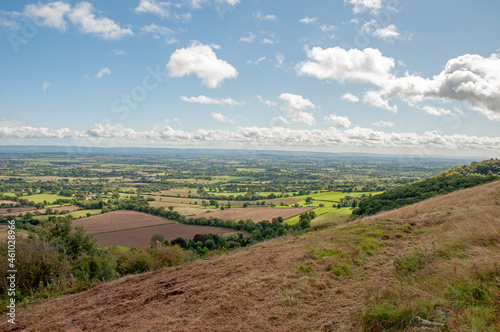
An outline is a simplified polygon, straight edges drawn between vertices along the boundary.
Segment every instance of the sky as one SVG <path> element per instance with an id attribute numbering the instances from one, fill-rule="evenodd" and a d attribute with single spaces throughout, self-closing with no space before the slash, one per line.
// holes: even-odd
<path id="1" fill-rule="evenodd" d="M 500 157 L 500 2 L 496 0 L 473 1 L 469 0 L 196 0 L 44 1 L 5 0 L 0 3 L 0 145 L 59 145 L 91 147 L 159 147 L 383 153 L 428 156 L 459 156 Z"/>

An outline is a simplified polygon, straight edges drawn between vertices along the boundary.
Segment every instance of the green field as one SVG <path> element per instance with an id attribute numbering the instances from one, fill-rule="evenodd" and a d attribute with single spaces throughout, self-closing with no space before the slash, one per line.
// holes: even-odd
<path id="1" fill-rule="evenodd" d="M 329 222 L 340 221 L 346 221 L 352 213 L 352 208 L 343 208 L 339 209 L 330 207 L 319 207 L 313 210 L 316 214 L 316 216 L 311 222 L 312 225 L 318 225 Z M 286 219 L 285 222 L 289 224 L 294 224 L 299 222 L 299 215 Z"/>
<path id="2" fill-rule="evenodd" d="M 89 213 L 92 215 L 99 214 L 101 213 L 101 209 L 94 209 L 90 210 L 80 210 L 69 213 L 74 218 L 86 217 L 88 212 Z"/>
<path id="3" fill-rule="evenodd" d="M 68 197 L 66 197 L 54 194 L 34 194 L 36 195 L 25 196 L 24 198 L 28 199 L 30 201 L 34 201 L 36 205 L 36 203 L 39 203 L 44 201 L 48 201 L 46 202 L 51 203 L 59 199 L 71 199 Z"/>

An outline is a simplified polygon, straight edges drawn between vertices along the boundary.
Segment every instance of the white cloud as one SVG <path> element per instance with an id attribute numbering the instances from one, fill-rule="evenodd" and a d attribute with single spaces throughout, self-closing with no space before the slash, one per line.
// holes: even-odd
<path id="1" fill-rule="evenodd" d="M 284 63 L 285 59 L 285 57 L 282 53 L 278 52 L 277 54 L 276 52 L 276 63 L 277 61 L 276 67 L 282 67 Z"/>
<path id="2" fill-rule="evenodd" d="M 141 31 L 148 33 L 152 33 L 162 35 L 166 35 L 171 34 L 174 32 L 172 30 L 166 27 L 155 25 L 157 24 L 152 23 L 152 24 L 141 27 Z"/>
<path id="3" fill-rule="evenodd" d="M 235 5 L 240 3 L 240 0 L 219 0 L 219 2 L 226 3 L 232 6 L 236 6 Z"/>
<path id="4" fill-rule="evenodd" d="M 334 126 L 338 128 L 349 128 L 351 125 L 351 123 L 347 116 L 340 116 L 333 114 L 328 115 L 330 116 L 325 116 L 324 119 L 326 121 L 333 123 Z"/>
<path id="5" fill-rule="evenodd" d="M 267 57 L 263 56 L 255 60 L 247 60 L 247 62 L 248 64 L 257 65 L 261 62 L 267 59 L 265 58 Z"/>
<path id="6" fill-rule="evenodd" d="M 303 98 L 301 95 L 292 94 L 288 93 L 282 93 L 279 97 L 280 100 L 284 101 L 284 106 L 287 108 L 299 110 L 303 110 L 308 108 L 312 108 L 313 109 L 317 107 L 308 99 Z"/>
<path id="7" fill-rule="evenodd" d="M 21 24 L 13 19 L 18 19 L 16 18 L 20 15 L 19 14 L 18 12 L 8 12 L 1 10 L 0 11 L 0 26 L 12 31 L 17 31 L 21 28 Z"/>
<path id="8" fill-rule="evenodd" d="M 402 36 L 395 24 L 391 24 L 383 28 L 374 18 L 361 26 L 360 30 L 364 33 L 369 36 L 373 36 L 380 39 L 384 40 L 385 42 L 392 43 L 394 39 L 410 39 L 408 33 L 406 37 Z"/>
<path id="9" fill-rule="evenodd" d="M 450 110 L 442 108 L 430 106 L 429 105 L 425 105 L 422 107 L 422 111 L 423 110 L 428 114 L 436 116 L 451 115 L 456 115 L 456 113 Z"/>
<path id="10" fill-rule="evenodd" d="M 337 29 L 337 27 L 332 25 L 328 26 L 327 25 L 323 25 L 319 28 L 324 32 L 328 32 L 333 31 Z"/>
<path id="11" fill-rule="evenodd" d="M 314 109 L 317 107 L 308 99 L 304 99 L 301 95 L 297 95 L 288 93 L 283 93 L 278 97 L 284 102 L 282 106 L 282 110 L 288 117 L 293 123 L 310 125 L 311 126 L 315 124 L 315 117 L 310 113 L 302 111 L 309 108 Z"/>
<path id="12" fill-rule="evenodd" d="M 117 55 L 127 55 L 127 52 L 122 50 L 115 50 L 114 54 Z"/>
<path id="13" fill-rule="evenodd" d="M 375 30 L 373 34 L 375 36 L 388 42 L 390 42 L 395 38 L 400 38 L 401 36 L 400 32 L 399 32 L 397 27 L 393 24 L 389 25 L 389 26 Z"/>
<path id="14" fill-rule="evenodd" d="M 106 67 L 105 67 L 101 69 L 100 69 L 96 75 L 97 78 L 101 78 L 106 75 L 110 75 L 111 73 L 110 69 Z"/>
<path id="15" fill-rule="evenodd" d="M 182 100 L 190 103 L 209 104 L 225 105 L 236 106 L 240 106 L 244 104 L 243 102 L 238 102 L 231 98 L 216 99 L 202 95 L 195 97 L 180 96 Z"/>
<path id="16" fill-rule="evenodd" d="M 315 23 L 317 21 L 317 17 L 311 18 L 310 18 L 306 16 L 306 17 L 303 18 L 298 21 L 301 23 L 308 24 Z"/>
<path id="17" fill-rule="evenodd" d="M 133 9 L 137 13 L 147 13 L 156 15 L 162 18 L 168 18 L 171 16 L 170 13 L 171 2 L 167 2 L 152 0 L 140 0 L 139 6 Z"/>
<path id="18" fill-rule="evenodd" d="M 258 20 L 265 21 L 274 21 L 277 19 L 276 15 L 269 14 L 265 15 L 260 12 L 254 12 L 253 15 L 254 18 Z"/>
<path id="19" fill-rule="evenodd" d="M 264 99 L 262 96 L 258 95 L 257 95 L 257 100 L 258 98 L 259 102 L 265 104 L 265 105 L 270 107 L 274 107 L 278 105 L 279 104 L 270 100 Z"/>
<path id="20" fill-rule="evenodd" d="M 178 49 L 171 55 L 170 60 L 166 67 L 171 77 L 182 77 L 186 75 L 195 74 L 202 79 L 202 83 L 211 88 L 218 87 L 224 79 L 237 77 L 238 73 L 234 67 L 225 61 L 218 59 L 211 45 L 205 45 L 198 42 L 194 42 L 187 48 Z"/>
<path id="21" fill-rule="evenodd" d="M 384 57 L 378 49 L 368 48 L 363 50 L 353 49 L 348 50 L 338 47 L 323 49 L 320 47 L 315 47 L 311 50 L 307 50 L 308 61 L 301 62 L 297 68 L 298 74 L 312 76 L 321 79 L 334 79 L 341 82 L 346 81 L 350 81 L 360 83 L 371 83 L 380 86 L 392 78 L 390 72 L 394 66 L 394 58 Z"/>
<path id="22" fill-rule="evenodd" d="M 378 93 L 387 98 L 400 98 L 406 101 L 419 102 L 428 99 L 435 99 L 462 102 L 493 120 L 500 120 L 500 60 L 497 54 L 493 54 L 488 58 L 477 55 L 466 54 L 448 61 L 443 71 L 432 78 L 425 78 L 414 75 L 409 75 L 388 81 Z"/>
<path id="23" fill-rule="evenodd" d="M 374 126 L 379 127 L 394 127 L 395 125 L 395 124 L 389 121 L 380 121 L 373 123 Z"/>
<path id="24" fill-rule="evenodd" d="M 211 114 L 212 118 L 218 122 L 222 122 L 222 123 L 226 122 L 234 124 L 234 122 L 233 120 L 228 118 L 222 114 L 221 113 L 217 113 L 213 112 Z"/>
<path id="25" fill-rule="evenodd" d="M 43 82 L 42 87 L 43 91 L 45 91 L 50 87 L 51 83 L 49 82 Z"/>
<path id="26" fill-rule="evenodd" d="M 128 35 L 133 35 L 132 29 L 126 28 L 122 28 L 112 20 L 108 18 L 96 18 L 93 13 L 94 9 L 90 3 L 86 2 L 80 2 L 74 7 L 68 15 L 71 22 L 79 27 L 81 32 L 95 35 L 101 38 L 114 40 L 119 39 Z"/>
<path id="27" fill-rule="evenodd" d="M 267 38 L 263 38 L 261 41 L 262 44 L 273 45 L 277 43 L 279 41 L 272 40 Z"/>
<path id="28" fill-rule="evenodd" d="M 384 0 L 344 0 L 346 4 L 352 4 L 353 6 L 353 13 L 357 14 L 362 13 L 366 11 L 371 11 L 372 14 L 376 14 L 383 8 L 394 10 L 391 6 L 386 3 L 388 1 Z"/>
<path id="29" fill-rule="evenodd" d="M 253 33 L 249 32 L 249 36 L 247 37 L 242 37 L 238 40 L 242 42 L 252 43 L 255 39 L 255 35 Z"/>
<path id="30" fill-rule="evenodd" d="M 24 11 L 24 15 L 34 20 L 35 23 L 40 26 L 45 26 L 57 29 L 61 31 L 65 31 L 67 27 L 67 23 L 63 16 L 67 15 L 70 11 L 72 7 L 68 4 L 61 1 L 57 1 L 52 3 L 44 4 L 30 4 L 25 7 Z"/>
<path id="31" fill-rule="evenodd" d="M 341 99 L 349 102 L 354 103 L 359 102 L 359 97 L 356 96 L 350 93 L 345 93 L 345 94 L 341 96 Z"/>
<path id="32" fill-rule="evenodd" d="M 108 124 L 104 125 L 96 124 L 84 131 L 75 131 L 67 128 L 57 129 L 51 129 L 43 127 L 17 126 L 5 122 L 0 124 L 0 138 L 24 139 L 28 138 L 45 139 L 64 139 L 80 144 L 87 143 L 98 146 L 149 146 L 154 143 L 157 147 L 174 145 L 201 146 L 214 146 L 222 143 L 227 147 L 249 146 L 268 147 L 291 147 L 297 149 L 315 147 L 361 149 L 365 151 L 381 150 L 413 153 L 424 150 L 431 154 L 433 150 L 463 154 L 467 151 L 478 154 L 483 154 L 485 150 L 496 154 L 500 149 L 500 137 L 470 136 L 462 134 L 446 135 L 431 131 L 427 131 L 421 134 L 413 133 L 388 133 L 367 128 L 356 127 L 342 131 L 333 127 L 325 130 L 302 130 L 279 127 L 240 127 L 235 130 L 211 130 L 199 129 L 192 133 L 180 130 L 174 130 L 169 125 L 156 126 L 147 131 L 137 131 L 130 128 L 126 128 L 119 124 L 114 125 Z"/>
<path id="33" fill-rule="evenodd" d="M 394 113 L 397 113 L 397 107 L 396 105 L 392 106 L 390 106 L 388 100 L 384 99 L 380 93 L 375 91 L 369 91 L 365 94 L 364 98 L 364 102 L 371 105 L 372 106 L 391 111 Z"/>

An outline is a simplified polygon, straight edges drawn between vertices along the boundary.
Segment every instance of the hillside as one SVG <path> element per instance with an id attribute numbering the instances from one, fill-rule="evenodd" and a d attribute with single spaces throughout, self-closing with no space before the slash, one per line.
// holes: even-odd
<path id="1" fill-rule="evenodd" d="M 357 207 L 352 214 L 356 216 L 361 216 L 372 215 L 382 211 L 392 210 L 400 207 L 419 202 L 432 197 L 449 193 L 458 190 L 472 187 L 493 181 L 500 177 L 500 159 L 491 159 L 480 162 L 474 162 L 469 165 L 458 166 L 444 171 L 432 177 L 396 188 L 391 189 L 381 194 L 372 196 L 360 201 Z"/>
<path id="2" fill-rule="evenodd" d="M 500 180 L 490 183 L 440 196 L 396 210 L 385 212 L 347 224 L 333 226 L 297 236 L 288 236 L 261 243 L 223 256 L 197 261 L 163 271 L 131 276 L 107 283 L 81 293 L 61 297 L 18 311 L 18 323 L 14 328 L 2 320 L 0 330 L 53 331 L 114 331 L 323 331 L 402 330 L 411 325 L 433 330 L 446 329 L 453 331 L 498 331 L 500 320 Z"/>

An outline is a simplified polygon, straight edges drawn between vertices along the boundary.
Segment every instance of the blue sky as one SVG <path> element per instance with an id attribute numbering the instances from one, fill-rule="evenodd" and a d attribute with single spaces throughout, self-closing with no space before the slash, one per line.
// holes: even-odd
<path id="1" fill-rule="evenodd" d="M 25 144 L 101 146 L 188 147 L 301 150 L 340 152 L 400 153 L 431 156 L 442 155 L 500 157 L 500 20 L 500 2 L 492 0 L 475 1 L 357 0 L 272 1 L 254 0 L 129 0 L 125 1 L 58 1 L 54 2 L 3 1 L 0 7 L 1 50 L 0 79 L 0 144 Z"/>

